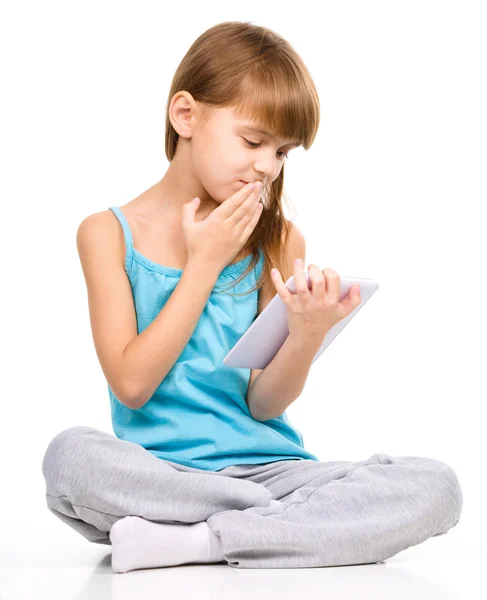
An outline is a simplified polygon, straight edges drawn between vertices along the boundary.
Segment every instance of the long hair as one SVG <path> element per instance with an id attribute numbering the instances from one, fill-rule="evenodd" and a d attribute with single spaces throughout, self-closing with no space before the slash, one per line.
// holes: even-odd
<path id="1" fill-rule="evenodd" d="M 320 109 L 318 94 L 310 74 L 299 55 L 287 41 L 270 29 L 245 22 L 224 22 L 212 27 L 199 36 L 191 46 L 179 65 L 174 75 L 168 97 L 166 109 L 165 152 L 170 163 L 175 154 L 179 136 L 173 127 L 169 118 L 170 101 L 174 94 L 181 90 L 189 92 L 196 101 L 201 103 L 203 119 L 208 118 L 212 107 L 234 107 L 237 118 L 244 117 L 254 120 L 262 129 L 266 129 L 283 138 L 295 139 L 307 150 L 312 146 L 319 127 Z M 293 266 L 286 261 L 285 248 L 292 224 L 284 216 L 282 204 L 285 165 L 283 165 L 278 177 L 261 191 L 263 210 L 257 224 L 245 245 L 248 255 L 252 252 L 252 259 L 246 270 L 231 286 L 235 285 L 251 271 L 259 260 L 258 245 L 264 254 L 264 269 L 255 287 L 241 295 L 248 294 L 262 286 L 270 276 L 271 265 L 278 268 L 286 281 L 293 274 Z"/>

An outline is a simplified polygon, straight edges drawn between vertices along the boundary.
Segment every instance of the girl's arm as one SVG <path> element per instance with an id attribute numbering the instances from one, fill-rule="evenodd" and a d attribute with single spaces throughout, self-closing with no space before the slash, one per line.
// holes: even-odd
<path id="1" fill-rule="evenodd" d="M 167 374 L 174 365 L 188 343 L 194 331 L 210 295 L 217 281 L 219 274 L 204 265 L 188 261 L 181 277 L 172 294 L 158 315 L 145 330 L 128 344 L 123 353 L 123 358 L 126 362 L 128 370 L 138 379 L 138 391 L 131 403 L 133 409 L 139 409 L 150 399 Z"/>
<path id="2" fill-rule="evenodd" d="M 352 313 L 360 304 L 360 295 L 359 286 L 354 285 L 344 299 L 340 301 L 340 279 L 338 273 L 329 267 L 320 271 L 316 264 L 310 264 L 308 268 L 312 289 L 308 288 L 303 268 L 305 261 L 296 260 L 294 274 L 297 290 L 296 294 L 291 293 L 286 287 L 279 272 L 276 268 L 272 275 L 279 294 L 286 306 L 289 334 L 283 345 L 274 358 L 258 376 L 252 386 L 248 395 L 249 409 L 257 420 L 268 420 L 281 415 L 285 410 L 300 394 L 304 386 L 313 360 L 329 330 L 342 319 Z"/>
<path id="3" fill-rule="evenodd" d="M 313 359 L 321 344 L 322 339 L 317 339 L 314 343 L 308 339 L 306 346 L 297 345 L 288 337 L 273 359 L 257 377 L 249 390 L 247 401 L 251 415 L 258 421 L 265 421 L 282 415 L 289 405 L 297 399 L 303 390 L 306 382 Z"/>
<path id="4" fill-rule="evenodd" d="M 96 351 L 106 379 L 117 399 L 131 409 L 138 409 L 147 402 L 175 363 L 190 339 L 219 275 L 214 267 L 189 260 L 175 289 L 159 314 L 141 334 L 137 335 L 137 325 L 132 292 L 124 267 L 125 245 L 118 224 L 108 210 L 86 217 L 77 230 L 77 245 L 88 292 L 90 318 Z"/>
<path id="5" fill-rule="evenodd" d="M 262 370 L 253 370 L 247 393 L 247 402 L 250 412 L 254 419 L 261 421 L 270 419 L 281 415 L 292 402 L 298 398 L 304 387 L 314 356 L 319 348 L 320 342 L 313 353 L 314 345 L 312 341 L 307 348 L 298 347 L 288 338 L 270 363 Z M 282 243 L 285 249 L 283 271 L 285 281 L 293 272 L 294 258 L 301 258 L 305 261 L 306 249 L 306 242 L 303 234 L 295 223 L 290 223 L 289 237 L 286 239 L 283 232 Z M 268 304 L 276 294 L 276 288 L 273 282 L 269 280 L 264 283 L 259 299 L 258 314 L 261 314 Z"/>

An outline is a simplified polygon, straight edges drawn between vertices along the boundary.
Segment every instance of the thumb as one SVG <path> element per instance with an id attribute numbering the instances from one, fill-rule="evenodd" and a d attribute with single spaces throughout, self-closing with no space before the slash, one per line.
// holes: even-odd
<path id="1" fill-rule="evenodd" d="M 200 204 L 200 200 L 198 197 L 194 198 L 189 202 L 185 203 L 184 206 L 186 208 L 186 212 L 190 218 L 191 217 L 193 221 L 194 219 L 194 215 Z"/>
<path id="2" fill-rule="evenodd" d="M 339 303 L 340 309 L 343 314 L 342 319 L 352 313 L 359 305 L 361 300 L 360 297 L 360 287 L 357 285 L 353 285 L 350 290 L 347 296 Z"/>
<path id="3" fill-rule="evenodd" d="M 350 300 L 353 305 L 360 303 L 360 286 L 358 285 L 353 285 L 350 291 L 350 295 L 349 296 Z"/>
<path id="4" fill-rule="evenodd" d="M 349 313 L 357 307 L 360 303 L 360 293 L 359 289 L 360 289 L 358 285 L 353 285 L 350 290 L 348 295 L 343 301 L 344 306 L 345 306 Z"/>

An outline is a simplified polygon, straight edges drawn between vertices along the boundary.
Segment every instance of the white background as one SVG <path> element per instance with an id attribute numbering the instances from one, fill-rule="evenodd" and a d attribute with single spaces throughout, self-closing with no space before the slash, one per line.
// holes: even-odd
<path id="1" fill-rule="evenodd" d="M 244 3 L 239 7 L 224 2 L 169 4 L 160 2 L 6 3 L 1 10 L 0 40 L 2 61 L 1 142 L 3 360 L 0 447 L 2 482 L 0 521 L 2 547 L 22 546 L 34 537 L 54 546 L 59 538 L 79 543 L 86 553 L 93 547 L 47 511 L 41 462 L 48 443 L 59 431 L 78 424 L 112 432 L 107 386 L 92 343 L 85 283 L 75 244 L 77 226 L 87 215 L 130 201 L 161 178 L 169 165 L 164 154 L 165 107 L 173 73 L 194 40 L 208 28 L 222 21 L 246 21 L 269 27 L 287 39 L 304 59 L 316 84 L 321 102 L 321 126 L 311 150 L 295 149 L 286 163 L 285 190 L 295 212 L 288 212 L 307 238 L 306 262 L 334 268 L 341 275 L 377 279 L 380 288 L 312 367 L 303 393 L 287 411 L 289 419 L 303 434 L 305 446 L 322 460 L 364 460 L 377 451 L 396 456 L 427 456 L 445 461 L 456 470 L 464 492 L 464 512 L 455 532 L 470 532 L 470 544 L 485 544 L 485 487 L 486 319 L 487 83 L 486 3 L 478 1 L 383 1 Z"/>

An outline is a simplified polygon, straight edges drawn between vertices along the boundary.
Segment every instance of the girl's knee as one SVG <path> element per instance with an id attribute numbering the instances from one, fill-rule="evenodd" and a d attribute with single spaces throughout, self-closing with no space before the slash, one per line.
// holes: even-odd
<path id="1" fill-rule="evenodd" d="M 93 432 L 97 430 L 90 427 L 84 426 L 75 426 L 64 430 L 57 434 L 48 445 L 43 458 L 42 465 L 42 471 L 46 480 L 51 477 L 59 471 L 59 467 L 62 460 L 80 437 Z"/>

